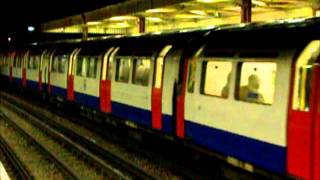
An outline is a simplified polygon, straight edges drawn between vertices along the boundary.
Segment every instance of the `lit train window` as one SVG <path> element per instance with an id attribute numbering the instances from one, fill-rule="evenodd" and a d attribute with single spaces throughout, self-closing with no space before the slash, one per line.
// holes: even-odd
<path id="1" fill-rule="evenodd" d="M 30 55 L 28 65 L 28 69 L 33 69 L 33 64 L 34 58 L 35 57 L 31 56 Z"/>
<path id="2" fill-rule="evenodd" d="M 34 68 L 35 70 L 39 68 L 40 58 L 40 56 L 34 56 L 33 70 Z"/>
<path id="3" fill-rule="evenodd" d="M 148 86 L 149 79 L 150 65 L 150 59 L 134 59 L 133 64 L 133 70 L 132 83 L 135 84 L 144 86 Z"/>
<path id="4" fill-rule="evenodd" d="M 226 98 L 228 97 L 229 87 L 230 82 L 229 81 L 230 74 L 232 70 L 232 62 L 220 61 L 207 61 L 202 63 L 202 79 L 201 94 L 202 94 Z"/>
<path id="5" fill-rule="evenodd" d="M 16 66 L 17 68 L 21 68 L 22 66 L 22 58 L 19 56 L 17 56 L 16 59 Z"/>
<path id="6" fill-rule="evenodd" d="M 87 70 L 87 77 L 92 78 L 96 78 L 97 69 L 97 65 L 98 57 L 88 57 Z"/>
<path id="7" fill-rule="evenodd" d="M 117 61 L 116 76 L 116 81 L 121 82 L 129 83 L 127 82 L 129 82 L 129 78 L 131 66 L 131 62 L 129 58 L 123 58 L 115 60 Z"/>
<path id="8" fill-rule="evenodd" d="M 59 63 L 59 59 L 56 55 L 55 58 L 53 60 L 51 70 L 53 72 L 58 72 Z"/>
<path id="9" fill-rule="evenodd" d="M 188 88 L 187 86 L 188 92 L 193 93 L 194 91 L 195 78 L 196 68 L 196 62 L 195 60 L 191 60 L 189 66 L 188 81 Z"/>
<path id="10" fill-rule="evenodd" d="M 272 62 L 244 62 L 239 64 L 240 76 L 240 80 L 237 84 L 236 99 L 243 101 L 263 104 L 270 105 L 273 103 L 275 88 L 276 73 L 277 69 L 276 63 Z"/>
<path id="11" fill-rule="evenodd" d="M 59 69 L 59 73 L 64 73 L 66 69 L 66 67 L 68 60 L 68 56 L 66 55 L 61 55 L 63 56 L 59 56 L 59 61 L 58 62 L 59 66 L 58 71 Z"/>
<path id="12" fill-rule="evenodd" d="M 78 56 L 77 60 L 76 75 L 81 77 L 85 76 L 85 71 L 86 61 L 86 57 L 80 56 Z"/>

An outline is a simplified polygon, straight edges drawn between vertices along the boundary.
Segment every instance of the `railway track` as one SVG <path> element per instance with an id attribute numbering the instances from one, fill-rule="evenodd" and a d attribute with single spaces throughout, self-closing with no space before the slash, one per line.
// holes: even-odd
<path id="1" fill-rule="evenodd" d="M 35 178 L 33 176 L 26 167 L 21 161 L 18 156 L 14 153 L 14 151 L 8 144 L 5 140 L 5 139 L 0 136 L 0 150 L 5 159 L 5 161 L 10 167 L 10 171 L 11 171 L 10 175 L 15 177 L 16 179 L 20 179 L 31 180 Z M 1 117 L 1 113 L 0 115 Z"/>
<path id="2" fill-rule="evenodd" d="M 29 122 L 33 125 L 40 129 L 41 129 L 54 138 L 55 140 L 60 141 L 68 146 L 74 150 L 83 154 L 88 158 L 85 159 L 99 166 L 100 170 L 105 171 L 106 174 L 111 175 L 111 177 L 123 179 L 161 179 L 152 175 L 151 175 L 144 171 L 139 167 L 128 160 L 106 149 L 101 147 L 90 139 L 82 136 L 78 133 L 59 124 L 53 121 L 46 119 L 44 122 L 38 118 L 42 116 L 38 114 L 37 116 L 34 111 L 31 115 L 28 111 L 23 110 L 13 103 L 3 99 L 1 103 L 11 110 L 23 117 L 27 117 Z M 75 179 L 79 179 L 81 177 L 75 177 Z"/>

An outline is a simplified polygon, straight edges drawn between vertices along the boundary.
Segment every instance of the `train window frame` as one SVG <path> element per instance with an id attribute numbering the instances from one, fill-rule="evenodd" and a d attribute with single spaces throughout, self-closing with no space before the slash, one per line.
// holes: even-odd
<path id="1" fill-rule="evenodd" d="M 275 102 L 276 88 L 276 84 L 278 73 L 277 75 L 278 70 L 278 66 L 277 62 L 273 59 L 263 58 L 264 59 L 258 58 L 251 58 L 249 59 L 244 59 L 238 62 L 237 61 L 237 66 L 236 81 L 234 95 L 235 100 L 242 102 L 248 103 L 259 104 L 259 105 L 272 106 Z M 242 74 L 244 74 L 242 72 L 244 65 L 250 63 L 259 63 L 260 65 L 268 63 L 271 64 L 275 66 L 275 70 L 271 78 L 273 86 L 273 90 L 271 94 L 270 102 L 266 102 L 264 94 L 260 90 L 264 88 L 259 87 L 259 88 L 258 92 L 254 92 L 253 94 L 258 96 L 258 100 L 260 96 L 260 101 L 264 101 L 262 102 L 251 100 L 245 100 L 242 98 L 240 98 L 241 94 L 241 89 L 243 89 L 242 92 L 244 92 L 245 87 L 247 87 L 249 83 L 249 81 L 246 86 L 241 86 Z M 257 74 L 252 74 L 247 77 L 247 82 L 251 77 L 251 75 L 254 80 Z M 258 82 L 259 82 L 261 78 L 260 78 Z M 266 67 L 266 65 L 263 66 Z M 253 70 L 256 71 L 256 69 Z"/>
<path id="2" fill-rule="evenodd" d="M 86 67 L 86 57 L 84 56 L 78 56 L 76 62 L 76 76 L 80 77 L 84 77 L 86 74 L 85 69 L 86 71 L 85 65 Z M 79 63 L 81 59 L 81 66 Z"/>
<path id="3" fill-rule="evenodd" d="M 58 56 L 54 56 L 53 60 L 52 58 L 51 67 L 51 72 L 58 73 L 59 65 L 59 57 Z"/>
<path id="4" fill-rule="evenodd" d="M 67 55 L 59 55 L 58 58 L 59 58 L 58 65 L 58 70 L 57 72 L 61 74 L 63 74 L 67 72 L 67 67 L 65 67 L 69 65 L 68 64 L 69 56 Z"/>
<path id="5" fill-rule="evenodd" d="M 97 71 L 99 56 L 87 56 L 86 71 L 86 77 L 89 78 L 96 79 L 97 75 Z M 94 66 L 91 66 L 91 62 L 93 61 L 94 62 Z M 93 72 L 93 74 L 89 74 L 91 73 Z"/>
<path id="6" fill-rule="evenodd" d="M 135 57 L 137 58 L 133 58 L 132 67 L 133 67 L 132 70 L 132 76 L 131 81 L 132 79 L 132 84 L 142 86 L 148 86 L 149 84 L 151 68 L 151 58 L 149 57 Z M 147 71 L 146 76 L 143 76 L 144 81 L 142 83 L 138 83 L 138 79 L 136 79 L 137 71 L 138 70 L 137 65 L 138 61 L 143 61 L 143 62 L 147 61 L 149 66 L 148 69 L 148 73 Z"/>
<path id="7" fill-rule="evenodd" d="M 129 83 L 130 81 L 130 76 L 131 72 L 130 74 L 132 67 L 131 62 L 131 58 L 129 57 L 116 57 L 116 69 L 115 80 L 116 82 L 125 83 Z M 119 63 L 123 61 L 128 61 L 129 67 L 128 66 L 127 79 L 125 80 L 121 80 L 119 76 L 120 76 L 120 72 L 119 72 L 121 67 L 121 63 Z"/>
<path id="8" fill-rule="evenodd" d="M 233 67 L 233 63 L 232 61 L 225 58 L 220 58 L 211 57 L 213 58 L 209 58 L 202 60 L 201 65 L 201 70 L 200 89 L 200 94 L 202 95 L 214 97 L 222 99 L 228 99 L 230 96 L 230 90 L 232 82 L 230 82 L 231 75 L 234 70 Z M 225 75 L 222 79 L 228 81 L 221 87 L 223 88 L 217 88 L 220 89 L 219 94 L 215 94 L 207 92 L 206 93 L 207 75 L 208 67 L 208 63 L 226 63 L 230 66 L 230 70 L 226 77 Z M 223 97 L 223 93 L 225 89 L 226 86 L 227 88 L 227 95 Z M 216 70 L 218 68 L 216 64 L 215 67 Z M 219 78 L 221 77 L 220 75 Z"/>
<path id="9" fill-rule="evenodd" d="M 34 56 L 33 67 L 34 70 L 37 70 L 39 67 L 40 61 L 41 59 L 39 55 L 35 55 L 37 56 Z"/>

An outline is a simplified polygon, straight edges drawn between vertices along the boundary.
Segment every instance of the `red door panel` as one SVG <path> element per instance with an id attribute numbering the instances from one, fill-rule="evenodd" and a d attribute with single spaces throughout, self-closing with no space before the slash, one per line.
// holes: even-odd
<path id="1" fill-rule="evenodd" d="M 185 133 L 184 132 L 184 111 L 185 99 L 187 75 L 188 64 L 188 60 L 185 60 L 183 68 L 183 75 L 182 86 L 181 91 L 177 98 L 177 111 L 176 116 L 177 114 L 176 132 L 178 137 L 183 138 L 184 138 Z"/>
<path id="2" fill-rule="evenodd" d="M 100 85 L 100 105 L 101 111 L 108 113 L 110 113 L 112 111 L 111 106 L 111 80 L 101 80 Z"/>
<path id="3" fill-rule="evenodd" d="M 23 68 L 22 73 L 22 86 L 25 87 L 26 87 L 27 82 L 26 75 L 26 68 Z"/>
<path id="4" fill-rule="evenodd" d="M 320 179 L 320 66 L 315 65 L 313 82 L 313 88 L 312 86 L 313 92 L 311 98 L 311 100 L 314 102 L 313 115 L 314 122 L 313 127 L 314 125 L 313 142 L 314 147 L 313 150 L 313 179 Z"/>
<path id="5" fill-rule="evenodd" d="M 161 88 L 155 88 L 155 86 L 152 90 L 152 127 L 155 129 L 161 130 L 162 126 L 162 92 Z"/>
<path id="6" fill-rule="evenodd" d="M 73 75 L 68 75 L 67 84 L 67 99 L 71 101 L 75 100 L 74 99 L 74 79 Z"/>

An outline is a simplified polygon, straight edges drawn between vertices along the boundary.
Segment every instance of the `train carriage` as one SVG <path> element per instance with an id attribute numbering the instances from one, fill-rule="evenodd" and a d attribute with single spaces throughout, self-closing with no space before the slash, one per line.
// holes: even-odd
<path id="1" fill-rule="evenodd" d="M 52 44 L 39 47 L 40 51 L 35 54 L 33 50 L 24 52 L 16 51 L 6 58 L 11 60 L 7 66 L 2 66 L 1 73 L 12 78 L 20 87 L 25 86 L 27 81 L 38 81 L 39 87 L 49 94 L 108 115 L 113 115 L 123 121 L 134 123 L 147 129 L 151 129 L 180 138 L 196 146 L 224 155 L 229 162 L 252 171 L 257 168 L 270 172 L 308 179 L 316 179 L 320 177 L 320 122 L 320 34 L 320 18 L 304 20 L 216 27 L 212 29 L 156 35 L 152 34 L 129 37 L 111 37 L 101 40 L 78 43 Z"/>

